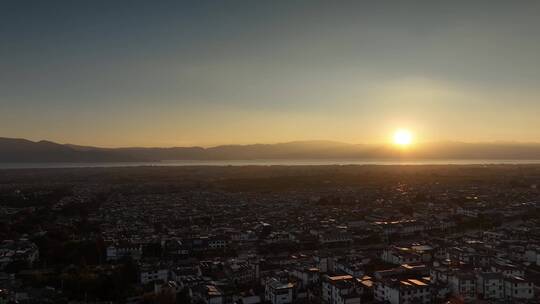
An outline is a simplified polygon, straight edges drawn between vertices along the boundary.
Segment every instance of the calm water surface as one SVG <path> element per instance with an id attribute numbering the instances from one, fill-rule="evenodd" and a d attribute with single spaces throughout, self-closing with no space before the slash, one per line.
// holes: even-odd
<path id="1" fill-rule="evenodd" d="M 208 160 L 210 161 L 198 160 L 167 161 L 153 162 L 110 162 L 66 163 L 0 163 L 0 169 L 18 169 L 41 168 L 73 168 L 96 167 L 127 167 L 150 166 L 246 166 L 250 165 L 265 166 L 279 165 L 290 166 L 321 165 L 448 165 L 469 165 L 478 164 L 482 165 L 493 164 L 540 164 L 540 160 L 507 160 L 485 159 L 480 159 L 466 160 L 458 159 L 417 160 L 330 160 L 326 159 L 310 160 L 290 160 L 284 159 L 282 160 Z"/>

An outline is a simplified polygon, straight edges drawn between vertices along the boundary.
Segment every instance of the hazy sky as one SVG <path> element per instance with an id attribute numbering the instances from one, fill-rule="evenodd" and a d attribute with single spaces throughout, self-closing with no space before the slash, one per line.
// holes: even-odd
<path id="1" fill-rule="evenodd" d="M 0 0 L 0 136 L 106 146 L 130 146 L 209 145 L 229 143 L 281 142 L 295 140 L 324 139 L 358 143 L 385 142 L 395 128 L 410 128 L 421 141 L 455 140 L 460 141 L 540 141 L 540 1 L 274 1 L 115 1 L 48 1 Z"/>

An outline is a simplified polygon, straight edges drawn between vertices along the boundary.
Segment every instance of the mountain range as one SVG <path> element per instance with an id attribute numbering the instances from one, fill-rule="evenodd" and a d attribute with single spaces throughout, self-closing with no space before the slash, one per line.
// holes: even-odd
<path id="1" fill-rule="evenodd" d="M 412 147 L 405 149 L 400 149 L 391 145 L 373 144 L 352 144 L 329 141 L 301 141 L 273 144 L 231 145 L 224 145 L 206 148 L 200 147 L 192 147 L 142 148 L 138 147 L 122 148 L 107 148 L 61 144 L 49 141 L 32 141 L 24 139 L 6 138 L 0 138 L 0 162 L 6 163 L 25 162 L 133 162 L 179 160 L 220 160 L 291 159 L 427 159 L 485 159 L 540 160 L 540 143 L 475 143 L 445 142 L 416 144 Z"/>

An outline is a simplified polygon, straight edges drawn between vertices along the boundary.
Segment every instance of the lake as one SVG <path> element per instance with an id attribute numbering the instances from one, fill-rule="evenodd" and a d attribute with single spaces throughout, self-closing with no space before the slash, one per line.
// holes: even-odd
<path id="1" fill-rule="evenodd" d="M 326 165 L 467 165 L 510 164 L 520 165 L 531 164 L 540 164 L 540 160 L 507 160 L 485 159 L 471 159 L 467 160 L 461 159 L 455 159 L 415 160 L 390 160 L 386 159 L 382 160 L 378 159 L 369 160 L 319 159 L 309 160 L 277 159 L 272 160 L 192 160 L 170 161 L 142 162 L 96 162 L 72 163 L 0 163 L 0 169 L 39 169 L 54 168 L 115 167 L 165 166 L 270 166 L 276 165 L 289 166 Z"/>

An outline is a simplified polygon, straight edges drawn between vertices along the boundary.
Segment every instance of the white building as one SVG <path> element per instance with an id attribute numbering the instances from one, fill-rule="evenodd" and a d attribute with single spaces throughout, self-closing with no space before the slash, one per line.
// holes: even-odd
<path id="1" fill-rule="evenodd" d="M 345 273 L 357 278 L 362 277 L 363 277 L 365 273 L 364 269 L 363 264 L 359 263 L 353 263 L 343 260 L 335 263 L 335 270 L 340 273 Z"/>
<path id="2" fill-rule="evenodd" d="M 497 272 L 501 273 L 506 276 L 510 276 L 523 277 L 525 274 L 524 269 L 521 268 L 514 265 L 498 261 L 491 265 L 491 269 L 493 272 Z"/>
<path id="3" fill-rule="evenodd" d="M 219 238 L 212 238 L 208 239 L 208 247 L 212 249 L 221 249 L 227 247 L 228 242 L 227 241 L 227 240 Z"/>
<path id="4" fill-rule="evenodd" d="M 269 278 L 271 279 L 266 280 L 265 287 L 265 300 L 273 304 L 289 304 L 293 303 L 294 297 L 293 299 L 294 292 L 293 294 L 294 285 L 291 283 L 283 283 L 274 278 Z"/>
<path id="5" fill-rule="evenodd" d="M 142 284 L 146 284 L 155 281 L 167 281 L 169 277 L 169 271 L 168 269 L 164 269 L 147 267 L 148 268 L 143 268 L 140 273 L 140 281 Z"/>
<path id="6" fill-rule="evenodd" d="M 224 298 L 223 294 L 216 286 L 212 285 L 204 285 L 200 287 L 199 287 L 195 293 L 194 294 L 194 298 L 198 300 L 200 300 L 206 304 L 223 304 L 224 302 Z"/>
<path id="7" fill-rule="evenodd" d="M 380 280 L 375 283 L 374 296 L 376 301 L 386 301 L 392 304 L 427 304 L 432 302 L 431 289 L 428 281 L 421 278 L 405 278 L 401 279 L 391 278 Z"/>
<path id="8" fill-rule="evenodd" d="M 527 248 L 525 252 L 525 261 L 529 262 L 533 264 L 540 265 L 540 248 Z"/>
<path id="9" fill-rule="evenodd" d="M 476 299 L 477 295 L 477 282 L 476 278 L 474 274 L 461 272 L 459 273 L 454 273 L 448 277 L 448 281 L 451 293 L 453 295 L 465 301 L 471 301 Z"/>
<path id="10" fill-rule="evenodd" d="M 323 300 L 325 303 L 332 304 L 353 304 L 360 303 L 360 292 L 359 284 L 357 284 L 357 280 L 350 275 L 342 275 L 340 276 L 325 276 L 322 286 Z"/>
<path id="11" fill-rule="evenodd" d="M 459 207 L 456 210 L 456 214 L 459 215 L 463 215 L 468 217 L 475 218 L 479 216 L 479 211 L 475 209 L 471 208 L 467 208 Z"/>
<path id="12" fill-rule="evenodd" d="M 113 261 L 118 260 L 124 257 L 130 257 L 135 260 L 139 260 L 142 255 L 142 246 L 140 245 L 129 244 L 123 245 L 118 245 L 109 245 L 106 250 L 106 257 L 107 261 Z"/>
<path id="13" fill-rule="evenodd" d="M 434 267 L 430 268 L 430 277 L 432 282 L 435 283 L 444 283 L 444 284 L 448 283 L 448 279 L 450 271 L 447 267 L 441 266 L 437 266 L 439 267 Z"/>
<path id="14" fill-rule="evenodd" d="M 324 232 L 319 234 L 319 241 L 321 244 L 342 243 L 349 243 L 353 242 L 352 235 L 345 230 L 343 229 L 339 229 L 339 230 L 328 232 Z"/>
<path id="15" fill-rule="evenodd" d="M 315 259 L 317 263 L 317 268 L 319 268 L 320 272 L 323 273 L 327 273 L 335 271 L 334 266 L 335 264 L 334 257 L 328 256 L 319 256 L 315 258 Z"/>
<path id="16" fill-rule="evenodd" d="M 385 262 L 398 265 L 407 264 L 411 264 L 418 263 L 422 261 L 422 259 L 420 255 L 409 248 L 399 247 L 394 246 L 392 247 L 384 248 L 381 258 Z"/>
<path id="17" fill-rule="evenodd" d="M 512 276 L 504 279 L 504 291 L 506 300 L 521 299 L 532 299 L 534 296 L 534 288 L 533 283 L 527 281 L 520 277 Z"/>
<path id="18" fill-rule="evenodd" d="M 504 284 L 503 275 L 500 273 L 481 273 L 477 275 L 477 293 L 484 299 L 504 299 Z"/>
<path id="19" fill-rule="evenodd" d="M 290 275 L 298 279 L 302 283 L 302 287 L 304 287 L 318 283 L 320 279 L 320 270 L 317 268 L 311 267 L 313 268 L 305 268 L 297 269 L 299 268 L 293 269 L 290 274 Z"/>

